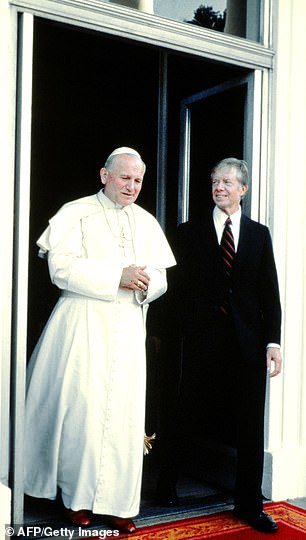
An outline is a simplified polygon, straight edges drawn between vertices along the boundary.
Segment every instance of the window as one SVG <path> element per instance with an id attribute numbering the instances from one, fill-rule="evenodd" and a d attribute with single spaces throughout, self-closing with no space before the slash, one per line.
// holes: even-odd
<path id="1" fill-rule="evenodd" d="M 168 0 L 105 0 L 107 1 L 138 9 L 162 17 L 197 26 L 206 28 L 255 41 L 262 41 L 260 29 L 261 27 L 260 21 L 261 17 L 260 0 L 190 0 L 186 1 Z"/>

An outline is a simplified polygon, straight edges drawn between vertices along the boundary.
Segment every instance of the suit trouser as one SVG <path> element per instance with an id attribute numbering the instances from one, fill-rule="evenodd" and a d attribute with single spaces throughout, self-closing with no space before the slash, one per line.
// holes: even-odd
<path id="1" fill-rule="evenodd" d="M 217 313 L 209 331 L 195 333 L 185 336 L 180 394 L 176 411 L 166 443 L 163 462 L 169 464 L 163 467 L 163 475 L 167 475 L 174 482 L 190 446 L 199 444 L 199 434 L 204 443 L 208 440 L 228 444 L 237 448 L 235 503 L 242 510 L 256 512 L 262 510 L 262 495 L 261 488 L 263 469 L 264 445 L 264 412 L 266 377 L 265 352 L 256 365 L 249 364 L 247 360 L 242 357 L 231 318 Z M 170 459 L 165 458 L 166 453 Z"/>

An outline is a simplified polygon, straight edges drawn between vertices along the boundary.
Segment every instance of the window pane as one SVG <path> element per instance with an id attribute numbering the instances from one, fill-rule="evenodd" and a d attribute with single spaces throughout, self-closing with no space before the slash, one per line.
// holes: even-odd
<path id="1" fill-rule="evenodd" d="M 260 0 L 208 0 L 205 2 L 198 0 L 179 1 L 175 0 L 154 0 L 154 13 L 157 15 L 200 26 L 224 32 L 233 35 L 256 41 L 260 41 Z"/>
<path id="2" fill-rule="evenodd" d="M 205 1 L 197 0 L 107 0 L 110 2 L 141 10 L 159 16 L 195 25 L 199 27 L 203 27 L 255 41 L 260 41 L 260 0 L 209 0 Z"/>

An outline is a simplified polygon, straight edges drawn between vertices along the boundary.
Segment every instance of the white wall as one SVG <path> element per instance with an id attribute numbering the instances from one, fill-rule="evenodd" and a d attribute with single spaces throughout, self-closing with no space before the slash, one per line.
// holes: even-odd
<path id="1" fill-rule="evenodd" d="M 273 138 L 270 142 L 271 148 L 271 179 L 268 203 L 270 225 L 273 232 L 273 240 L 279 275 L 283 309 L 283 335 L 282 346 L 284 363 L 282 375 L 270 381 L 269 412 L 269 426 L 264 487 L 265 494 L 275 500 L 306 496 L 306 342 L 304 336 L 306 329 L 305 307 L 306 259 L 305 231 L 306 227 L 306 40 L 305 24 L 306 16 L 306 2 L 302 0 L 279 0 L 278 5 L 275 76 L 272 103 L 275 113 L 274 119 Z"/>
<path id="2" fill-rule="evenodd" d="M 0 540 L 5 539 L 5 525 L 9 525 L 10 523 L 10 508 L 11 496 L 10 489 L 6 486 L 0 483 L 0 499 L 1 503 L 0 508 Z"/>

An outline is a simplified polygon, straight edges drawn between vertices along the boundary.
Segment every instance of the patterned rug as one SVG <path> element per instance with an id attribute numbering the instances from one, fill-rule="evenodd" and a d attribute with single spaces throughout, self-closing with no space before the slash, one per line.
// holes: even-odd
<path id="1" fill-rule="evenodd" d="M 132 535 L 119 535 L 120 539 L 127 538 L 134 540 L 202 540 L 206 539 L 227 540 L 259 540 L 267 539 L 267 535 L 254 530 L 243 522 L 233 516 L 232 512 L 228 511 L 224 511 L 216 514 L 212 514 L 201 517 L 191 518 L 140 528 Z M 278 531 L 268 537 L 277 540 L 306 540 L 306 511 L 284 502 L 279 503 L 268 503 L 264 505 L 265 509 L 277 523 L 279 527 Z"/>

